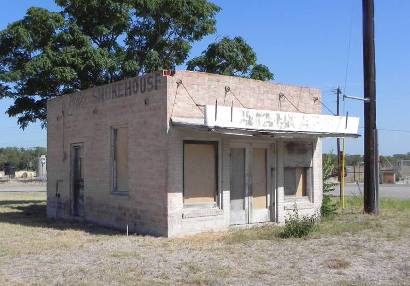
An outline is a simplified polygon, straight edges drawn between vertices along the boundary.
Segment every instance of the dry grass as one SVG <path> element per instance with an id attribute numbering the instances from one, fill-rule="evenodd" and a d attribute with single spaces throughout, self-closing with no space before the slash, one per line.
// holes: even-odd
<path id="1" fill-rule="evenodd" d="M 331 258 L 333 259 L 329 259 L 325 261 L 324 260 L 324 264 L 330 269 L 343 269 L 347 268 L 351 266 L 351 264 L 350 262 L 343 259 L 335 258 Z"/>
<path id="2" fill-rule="evenodd" d="M 321 221 L 317 231 L 303 239 L 280 239 L 280 228 L 271 226 L 248 229 L 232 230 L 226 233 L 208 233 L 186 238 L 170 239 L 134 235 L 127 237 L 121 233 L 107 229 L 78 223 L 58 222 L 45 218 L 45 193 L 0 193 L 0 285 L 54 285 L 58 284 L 71 285 L 262 285 L 270 284 L 281 285 L 375 285 L 410 285 L 410 201 L 382 200 L 382 213 L 378 217 L 361 214 L 360 200 L 354 199 L 348 202 L 349 207 L 333 219 Z"/>

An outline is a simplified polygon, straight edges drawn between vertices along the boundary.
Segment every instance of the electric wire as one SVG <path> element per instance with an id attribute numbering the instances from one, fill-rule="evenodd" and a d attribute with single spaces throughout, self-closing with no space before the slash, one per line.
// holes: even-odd
<path id="1" fill-rule="evenodd" d="M 323 107 L 329 111 L 332 115 L 336 116 L 336 113 L 335 113 L 324 103 L 318 98 L 317 100 L 320 102 Z"/>
<path id="2" fill-rule="evenodd" d="M 389 132 L 395 132 L 410 133 L 410 130 L 401 129 L 397 129 L 381 128 L 377 128 L 378 131 Z M 359 126 L 358 129 L 362 129 L 361 130 L 365 129 L 364 126 Z"/>
<path id="3" fill-rule="evenodd" d="M 178 94 L 178 91 L 180 84 L 182 81 L 179 81 L 178 83 L 177 81 L 177 85 L 174 97 L 173 104 L 171 109 L 171 113 L 170 117 L 172 118 L 173 113 L 175 104 L 176 104 L 176 98 Z"/>
<path id="4" fill-rule="evenodd" d="M 302 111 L 291 101 L 287 98 L 285 94 L 281 93 L 281 96 L 287 100 L 295 109 L 301 113 L 307 113 L 303 111 Z"/>
<path id="5" fill-rule="evenodd" d="M 199 107 L 202 105 L 197 104 L 195 100 L 189 92 L 188 90 L 182 81 L 183 80 L 179 81 L 182 86 L 183 86 L 186 91 L 188 95 L 195 105 L 200 111 L 203 115 L 205 115 L 203 110 Z"/>
<path id="6" fill-rule="evenodd" d="M 410 133 L 410 130 L 396 129 L 391 129 L 381 128 L 377 128 L 378 131 L 382 131 L 395 132 Z"/>
<path id="7" fill-rule="evenodd" d="M 354 7 L 355 1 L 352 1 L 352 3 L 350 15 L 350 20 L 348 37 L 347 54 L 346 62 L 345 75 L 344 85 L 343 89 L 343 93 L 345 93 L 346 92 L 347 82 L 349 72 L 349 68 L 351 49 L 351 43 L 353 24 L 353 19 Z M 346 112 L 346 102 L 343 96 L 343 109 L 342 113 L 345 114 Z"/>
<path id="8" fill-rule="evenodd" d="M 346 89 L 348 74 L 350 60 L 351 46 L 351 41 L 353 25 L 353 19 L 354 7 L 355 1 L 352 1 L 351 13 L 350 15 L 349 34 L 348 38 L 347 55 L 347 59 L 346 63 L 345 76 L 343 92 L 346 92 Z"/>
<path id="9" fill-rule="evenodd" d="M 232 90 L 229 90 L 230 93 L 232 93 L 232 95 L 239 103 L 243 108 L 250 109 L 247 107 L 243 104 L 242 103 L 235 94 Z"/>

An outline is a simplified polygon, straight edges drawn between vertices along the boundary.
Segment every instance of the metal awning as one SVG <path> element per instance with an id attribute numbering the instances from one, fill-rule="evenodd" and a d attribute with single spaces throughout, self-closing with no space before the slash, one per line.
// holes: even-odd
<path id="1" fill-rule="evenodd" d="M 265 136 L 283 138 L 327 137 L 359 137 L 358 130 L 359 118 L 355 117 L 334 116 L 326 115 L 286 112 L 263 110 L 239 108 L 235 108 L 223 106 L 216 106 L 206 105 L 204 117 L 195 118 L 171 117 L 171 124 L 176 127 L 194 129 L 219 133 L 232 135 L 249 136 Z"/>

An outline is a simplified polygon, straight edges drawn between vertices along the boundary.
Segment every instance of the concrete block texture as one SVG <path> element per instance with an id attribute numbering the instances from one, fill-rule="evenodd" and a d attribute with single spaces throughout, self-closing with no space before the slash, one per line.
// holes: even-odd
<path id="1" fill-rule="evenodd" d="M 72 163 L 70 159 L 71 145 L 82 143 L 84 150 L 83 164 L 84 181 L 84 220 L 125 230 L 128 225 L 130 231 L 160 235 L 167 235 L 166 177 L 167 147 L 166 112 L 167 108 L 166 93 L 167 81 L 160 71 L 140 77 L 133 78 L 54 99 L 48 102 L 48 138 L 49 162 L 48 193 L 48 216 L 72 218 L 73 196 Z M 128 193 L 113 193 L 112 138 L 112 127 L 128 126 Z"/>
<path id="2" fill-rule="evenodd" d="M 267 146 L 267 171 L 274 172 L 275 180 L 268 178 L 267 189 L 269 201 L 270 221 L 283 223 L 291 202 L 284 194 L 283 181 L 283 169 L 286 164 L 285 141 L 309 141 L 311 148 L 307 159 L 305 154 L 298 159 L 309 161 L 313 170 L 312 191 L 302 202 L 297 202 L 305 213 L 313 213 L 320 207 L 322 195 L 321 168 L 321 141 L 315 138 L 283 139 L 271 137 L 252 137 L 221 134 L 209 131 L 199 131 L 174 127 L 171 123 L 171 117 L 203 118 L 204 105 L 218 105 L 291 112 L 320 113 L 320 93 L 318 89 L 265 82 L 241 78 L 186 71 L 167 73 L 160 71 L 79 92 L 48 101 L 48 159 L 47 214 L 51 218 L 73 219 L 74 183 L 72 148 L 79 144 L 83 149 L 82 166 L 83 170 L 83 213 L 79 219 L 123 230 L 127 228 L 132 232 L 166 236 L 178 236 L 200 232 L 226 230 L 230 225 L 230 149 L 233 144 L 244 144 L 250 148 L 261 145 Z M 218 142 L 217 183 L 215 205 L 208 208 L 184 207 L 183 140 Z M 112 128 L 128 127 L 128 192 L 118 193 L 113 191 L 113 157 Z"/>

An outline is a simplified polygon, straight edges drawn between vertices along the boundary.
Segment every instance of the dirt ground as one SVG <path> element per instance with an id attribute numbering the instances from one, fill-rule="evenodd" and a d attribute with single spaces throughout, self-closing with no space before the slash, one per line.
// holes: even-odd
<path id="1" fill-rule="evenodd" d="M 49 220 L 45 216 L 45 193 L 4 193 L 0 195 L 0 285 L 410 285 L 410 201 L 383 199 L 382 204 L 382 214 L 378 217 L 361 214 L 360 201 L 350 200 L 347 209 L 331 220 L 324 220 L 313 234 L 304 239 L 281 239 L 278 235 L 282 228 L 270 226 L 219 233 L 211 233 L 177 239 L 158 238 L 134 235 L 127 236 L 111 230 L 90 225 Z"/>

